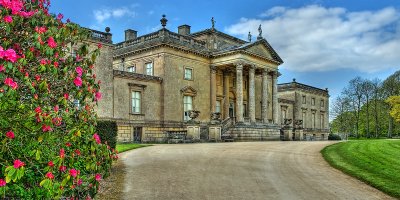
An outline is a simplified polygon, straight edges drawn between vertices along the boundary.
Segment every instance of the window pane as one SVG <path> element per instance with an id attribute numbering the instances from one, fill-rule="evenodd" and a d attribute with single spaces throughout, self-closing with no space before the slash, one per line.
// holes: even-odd
<path id="1" fill-rule="evenodd" d="M 140 97 L 141 93 L 136 91 L 132 92 L 132 112 L 135 113 L 139 113 L 141 112 L 140 108 L 141 104 L 140 101 Z"/>
<path id="2" fill-rule="evenodd" d="M 153 75 L 153 63 L 146 63 L 146 74 L 149 75 Z"/>

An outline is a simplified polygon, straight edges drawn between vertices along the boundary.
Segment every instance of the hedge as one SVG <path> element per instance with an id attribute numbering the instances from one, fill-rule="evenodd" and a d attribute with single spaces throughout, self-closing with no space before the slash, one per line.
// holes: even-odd
<path id="1" fill-rule="evenodd" d="M 117 127 L 117 123 L 114 121 L 98 121 L 96 127 L 99 135 L 101 139 L 101 141 L 107 141 L 107 143 L 110 147 L 114 149 L 116 148 L 117 136 L 118 129 Z"/>

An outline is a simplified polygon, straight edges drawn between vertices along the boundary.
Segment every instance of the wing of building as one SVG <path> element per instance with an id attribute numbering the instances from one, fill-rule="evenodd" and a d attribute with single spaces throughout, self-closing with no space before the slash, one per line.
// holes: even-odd
<path id="1" fill-rule="evenodd" d="M 93 40 L 103 42 L 102 53 L 96 64 L 96 73 L 102 84 L 103 99 L 98 104 L 98 114 L 101 119 L 118 121 L 118 140 L 140 142 L 165 142 L 175 138 L 187 140 L 304 140 L 327 140 L 328 128 L 328 91 L 295 82 L 278 85 L 278 66 L 284 62 L 264 37 L 259 36 L 253 41 L 245 41 L 219 31 L 213 27 L 202 31 L 192 33 L 189 25 L 178 26 L 178 34 L 166 29 L 166 20 L 164 16 L 161 21 L 164 28 L 149 34 L 138 36 L 136 31 L 129 29 L 125 31 L 125 41 L 112 45 L 110 33 L 93 31 Z"/>

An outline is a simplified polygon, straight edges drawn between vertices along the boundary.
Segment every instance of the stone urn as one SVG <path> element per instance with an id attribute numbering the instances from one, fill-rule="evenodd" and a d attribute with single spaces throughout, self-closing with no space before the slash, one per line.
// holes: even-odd
<path id="1" fill-rule="evenodd" d="M 219 112 L 213 112 L 215 113 L 211 113 L 211 120 L 215 121 L 219 121 L 221 117 L 221 113 Z"/>
<path id="2" fill-rule="evenodd" d="M 284 122 L 284 126 L 288 126 L 292 123 L 292 119 L 286 119 L 285 117 Z"/>
<path id="3" fill-rule="evenodd" d="M 190 110 L 189 112 L 189 116 L 191 119 L 192 120 L 196 119 L 199 115 L 200 113 L 200 111 L 196 110 Z"/>
<path id="4" fill-rule="evenodd" d="M 302 129 L 303 127 L 302 128 L 303 122 L 303 120 L 295 120 L 294 123 L 296 129 Z"/>

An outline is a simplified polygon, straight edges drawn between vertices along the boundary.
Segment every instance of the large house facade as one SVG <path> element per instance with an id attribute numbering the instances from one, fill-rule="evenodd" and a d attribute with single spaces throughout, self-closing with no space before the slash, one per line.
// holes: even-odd
<path id="1" fill-rule="evenodd" d="M 271 46 L 266 39 L 261 36 L 261 29 L 256 41 L 245 41 L 219 31 L 213 26 L 209 29 L 192 33 L 189 25 L 179 26 L 177 34 L 165 28 L 167 20 L 163 16 L 161 22 L 163 29 L 139 37 L 136 31 L 129 29 L 125 31 L 125 41 L 115 44 L 111 43 L 111 33 L 94 31 L 93 38 L 104 43 L 102 52 L 95 69 L 97 76 L 101 80 L 103 97 L 98 106 L 98 114 L 101 119 L 115 120 L 118 124 L 118 140 L 129 142 L 162 142 L 180 134 L 195 140 L 221 140 L 228 138 L 235 140 L 327 140 L 328 128 L 328 106 L 329 98 L 328 91 L 298 83 L 278 84 L 278 66 L 284 62 Z M 303 102 L 305 96 L 307 102 Z"/>

